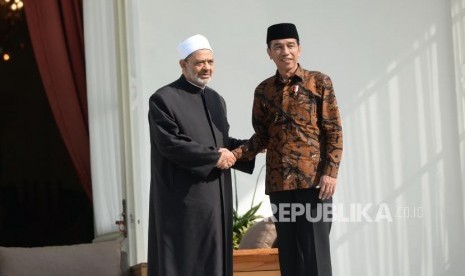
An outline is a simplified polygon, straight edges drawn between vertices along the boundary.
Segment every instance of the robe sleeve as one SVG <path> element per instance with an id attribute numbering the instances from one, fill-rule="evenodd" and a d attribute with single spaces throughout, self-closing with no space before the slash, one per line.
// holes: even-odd
<path id="1" fill-rule="evenodd" d="M 232 168 L 243 172 L 246 173 L 252 174 L 255 166 L 255 156 L 253 156 L 253 157 L 247 160 L 243 158 L 238 158 L 236 162 Z M 238 149 L 241 146 L 249 142 L 247 141 L 249 140 L 243 140 L 230 137 L 228 137 L 228 150 L 233 151 L 233 153 L 236 157 L 237 159 L 237 154 L 234 153 L 234 150 Z M 221 102 L 223 106 L 225 113 L 226 119 L 227 117 L 227 110 L 225 101 L 221 97 Z M 228 125 L 227 129 L 228 127 L 228 133 L 229 131 L 229 122 Z"/>
<path id="2" fill-rule="evenodd" d="M 153 139 L 152 141 L 163 156 L 174 163 L 196 175 L 206 179 L 211 172 L 216 168 L 217 161 L 219 160 L 220 154 L 216 148 L 203 145 L 198 143 L 185 134 L 181 133 L 174 116 L 163 98 L 155 94 L 150 100 L 149 111 L 150 134 Z"/>
<path id="3" fill-rule="evenodd" d="M 254 95 L 253 109 L 252 112 L 252 124 L 255 132 L 248 141 L 244 143 L 239 147 L 232 151 L 238 160 L 252 160 L 259 153 L 263 151 L 268 143 L 269 137 L 268 139 L 267 122 L 269 117 L 266 104 L 264 103 L 263 96 L 261 92 L 264 86 L 262 82 L 257 88 Z"/>

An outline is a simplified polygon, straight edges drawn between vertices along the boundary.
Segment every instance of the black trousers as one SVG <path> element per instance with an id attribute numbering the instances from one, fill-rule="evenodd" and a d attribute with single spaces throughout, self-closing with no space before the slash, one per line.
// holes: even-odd
<path id="1" fill-rule="evenodd" d="M 276 192 L 270 194 L 270 200 L 273 210 L 277 235 L 277 240 L 281 273 L 282 276 L 332 276 L 329 236 L 332 222 L 331 210 L 332 198 L 323 201 L 318 198 L 319 193 L 318 189 L 311 188 L 305 189 L 288 191 Z"/>

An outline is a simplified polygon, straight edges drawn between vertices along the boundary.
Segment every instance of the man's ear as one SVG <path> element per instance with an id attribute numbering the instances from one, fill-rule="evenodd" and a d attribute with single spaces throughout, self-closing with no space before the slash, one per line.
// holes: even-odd
<path id="1" fill-rule="evenodd" d="M 267 53 L 270 59 L 272 59 L 271 52 L 270 48 L 268 46 L 267 49 Z"/>
<path id="2" fill-rule="evenodd" d="M 187 63 L 185 60 L 181 59 L 180 58 L 179 63 L 180 66 L 183 70 L 186 66 L 186 62 Z"/>

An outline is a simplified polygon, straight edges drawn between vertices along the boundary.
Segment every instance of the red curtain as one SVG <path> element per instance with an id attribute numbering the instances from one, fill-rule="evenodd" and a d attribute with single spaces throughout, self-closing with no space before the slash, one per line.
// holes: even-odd
<path id="1" fill-rule="evenodd" d="M 90 200 L 92 200 L 91 174 L 90 167 L 90 148 L 88 128 L 88 118 L 86 89 L 85 66 L 82 0 L 25 0 L 24 4 L 26 19 L 37 64 L 50 106 L 63 140 L 81 183 Z"/>

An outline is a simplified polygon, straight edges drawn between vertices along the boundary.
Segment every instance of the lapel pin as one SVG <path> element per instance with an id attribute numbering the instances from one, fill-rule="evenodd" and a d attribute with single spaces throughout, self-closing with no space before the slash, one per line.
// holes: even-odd
<path id="1" fill-rule="evenodd" d="M 292 92 L 295 94 L 297 94 L 298 90 L 299 90 L 299 86 L 298 85 L 294 85 L 292 88 Z"/>

